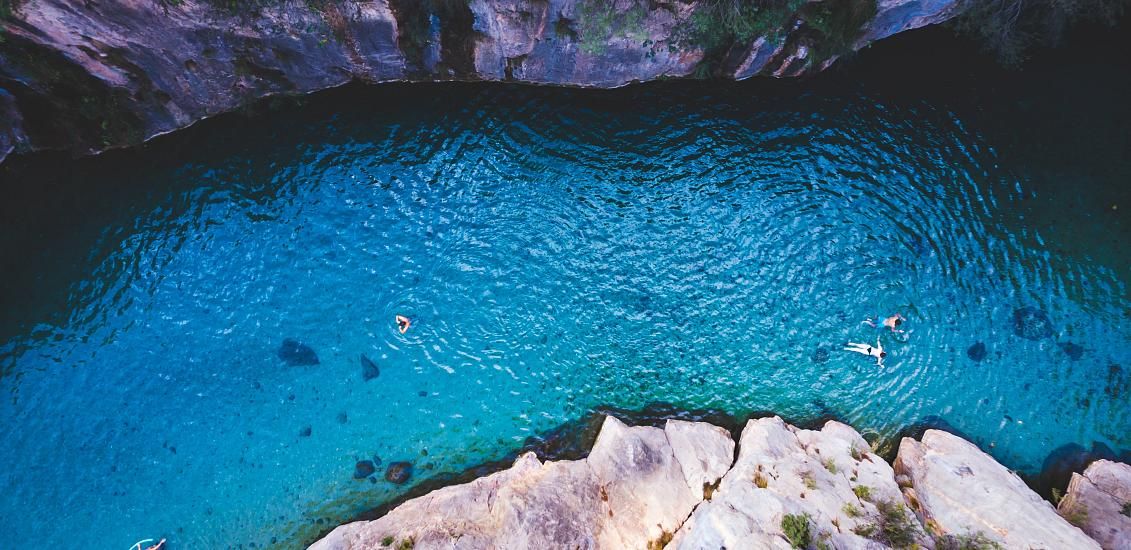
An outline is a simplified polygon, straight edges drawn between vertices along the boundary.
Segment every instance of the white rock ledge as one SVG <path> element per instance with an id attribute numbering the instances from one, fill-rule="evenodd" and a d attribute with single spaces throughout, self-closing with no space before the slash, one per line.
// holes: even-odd
<path id="1" fill-rule="evenodd" d="M 1131 519 L 1120 514 L 1131 493 L 1131 466 L 1102 461 L 1075 477 L 1060 512 L 1085 527 L 1084 532 L 1067 521 L 1016 476 L 973 445 L 948 433 L 929 429 L 920 441 L 903 439 L 894 468 L 879 457 L 852 427 L 829 421 L 820 431 L 794 428 L 777 417 L 750 420 L 741 434 L 738 459 L 734 460 L 735 443 L 726 430 L 706 423 L 669 420 L 664 428 L 628 426 L 607 416 L 588 459 L 541 462 L 532 452 L 520 456 L 511 468 L 462 485 L 444 488 L 404 503 L 379 519 L 342 525 L 309 547 L 313 550 L 348 550 L 394 548 L 587 549 L 758 549 L 795 547 L 857 549 L 901 547 L 1059 549 L 1130 548 Z"/>

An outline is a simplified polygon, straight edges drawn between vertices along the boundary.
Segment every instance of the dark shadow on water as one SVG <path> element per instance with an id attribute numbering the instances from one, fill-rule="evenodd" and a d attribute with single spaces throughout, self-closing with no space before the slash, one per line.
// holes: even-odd
<path id="1" fill-rule="evenodd" d="M 1036 475 L 1022 477 L 1029 486 L 1042 497 L 1056 504 L 1057 494 L 1064 495 L 1073 473 L 1082 473 L 1089 465 L 1097 460 L 1108 460 L 1131 464 L 1131 450 L 1123 450 L 1118 453 L 1101 442 L 1093 442 L 1090 450 L 1078 444 L 1070 443 L 1061 446 L 1052 451 L 1044 461 L 1040 472 Z"/>

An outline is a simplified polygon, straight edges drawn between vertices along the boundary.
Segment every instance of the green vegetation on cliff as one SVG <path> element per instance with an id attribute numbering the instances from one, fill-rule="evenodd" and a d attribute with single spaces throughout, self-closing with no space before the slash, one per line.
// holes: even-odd
<path id="1" fill-rule="evenodd" d="M 748 43 L 760 37 L 765 36 L 772 40 L 780 39 L 780 33 L 788 24 L 791 16 L 804 4 L 804 0 L 707 0 L 691 15 L 691 41 L 709 51 L 733 43 Z"/>
<path id="2" fill-rule="evenodd" d="M 11 18 L 19 4 L 23 0 L 0 0 L 0 19 L 7 19 Z M 2 29 L 0 29 L 0 36 L 2 36 Z"/>

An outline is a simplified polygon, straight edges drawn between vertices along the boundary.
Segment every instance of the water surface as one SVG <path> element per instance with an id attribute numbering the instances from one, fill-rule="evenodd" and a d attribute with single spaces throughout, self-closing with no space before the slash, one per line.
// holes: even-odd
<path id="1" fill-rule="evenodd" d="M 289 547 L 406 489 L 380 480 L 352 480 L 356 460 L 412 461 L 417 481 L 500 457 L 534 435 L 604 404 L 633 408 L 655 401 L 741 414 L 768 409 L 799 420 L 832 411 L 877 440 L 929 415 L 942 416 L 1011 468 L 1033 472 L 1051 449 L 1069 442 L 1131 448 L 1127 209 L 1131 210 L 1126 142 L 1126 82 L 1103 80 L 1110 91 L 1075 109 L 1077 128 L 1019 127 L 1018 112 L 1046 121 L 1054 103 L 1041 95 L 1029 106 L 919 89 L 913 93 L 833 75 L 814 82 L 691 85 L 664 83 L 608 92 L 465 85 L 372 88 L 333 92 L 307 105 L 209 126 L 144 150 L 55 166 L 6 167 L 0 331 L 1 462 L 0 546 L 125 547 L 142 537 L 169 536 L 178 548 Z M 1027 306 L 1048 314 L 1052 334 L 1032 341 L 1015 334 L 1014 311 Z M 286 337 L 313 347 L 320 364 L 289 367 L 276 353 Z M 839 347 L 880 337 L 890 354 L 882 368 Z M 906 334 L 892 335 L 861 324 L 866 317 L 897 312 L 908 317 Z M 362 379 L 362 354 L 381 368 L 377 379 Z M 403 336 L 392 322 L 398 312 L 414 319 Z M 987 352 L 980 362 L 967 353 L 978 342 Z M 1065 351 L 1069 342 L 1084 348 L 1078 359 Z"/>

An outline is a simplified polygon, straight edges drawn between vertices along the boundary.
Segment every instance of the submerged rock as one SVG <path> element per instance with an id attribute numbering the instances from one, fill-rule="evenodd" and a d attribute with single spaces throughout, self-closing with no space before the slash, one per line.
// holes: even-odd
<path id="1" fill-rule="evenodd" d="M 981 362 L 987 355 L 987 350 L 985 344 L 981 342 L 978 342 L 968 348 L 966 352 L 968 358 L 976 362 Z"/>
<path id="2" fill-rule="evenodd" d="M 825 363 L 829 360 L 830 356 L 830 352 L 826 347 L 822 346 L 818 346 L 813 353 L 811 357 L 812 362 L 820 364 Z"/>
<path id="3" fill-rule="evenodd" d="M 373 462 L 369 460 L 356 461 L 355 470 L 353 474 L 353 479 L 364 479 L 375 473 L 376 468 Z"/>
<path id="4" fill-rule="evenodd" d="M 411 463 L 402 461 L 390 463 L 386 470 L 384 477 L 388 481 L 397 484 L 402 484 L 406 482 L 411 478 L 413 471 L 413 467 Z"/>
<path id="5" fill-rule="evenodd" d="M 1076 443 L 1068 443 L 1053 450 L 1042 463 L 1041 471 L 1037 477 L 1036 486 L 1038 491 L 1051 496 L 1054 489 L 1060 491 L 1066 487 L 1074 473 L 1082 472 L 1092 463 L 1100 459 L 1117 460 L 1117 455 L 1112 449 L 1102 442 L 1093 442 L 1090 450 Z"/>
<path id="6" fill-rule="evenodd" d="M 1082 358 L 1084 351 L 1085 351 L 1083 347 L 1072 342 L 1067 342 L 1058 344 L 1064 353 L 1073 361 L 1077 361 Z"/>
<path id="7" fill-rule="evenodd" d="M 364 354 L 360 355 L 360 360 L 362 367 L 362 372 L 363 380 L 367 382 L 379 376 L 380 374 L 380 370 L 378 366 Z"/>
<path id="8" fill-rule="evenodd" d="M 285 338 L 277 353 L 278 357 L 284 361 L 289 366 L 307 366 L 319 364 L 319 360 L 314 350 L 310 347 L 292 338 Z"/>
<path id="9" fill-rule="evenodd" d="M 1117 364 L 1112 364 L 1108 366 L 1106 381 L 1104 388 L 1104 394 L 1114 399 L 1118 399 L 1131 388 L 1131 376 L 1124 372 L 1123 368 Z"/>
<path id="10" fill-rule="evenodd" d="M 312 432 L 312 428 L 309 424 L 301 429 L 300 428 L 299 435 L 301 437 L 307 437 L 311 436 Z"/>
<path id="11" fill-rule="evenodd" d="M 1105 460 L 1098 460 L 1092 464 L 1081 474 L 1073 474 L 1064 497 L 1058 505 L 1058 511 L 1061 515 L 1099 543 L 1106 550 L 1122 550 L 1131 549 L 1131 465 Z"/>
<path id="12" fill-rule="evenodd" d="M 1014 331 L 1019 336 L 1031 340 L 1039 340 L 1053 336 L 1053 326 L 1047 314 L 1043 311 L 1033 307 L 1023 307 L 1014 311 L 1013 322 L 1014 320 Z"/>

